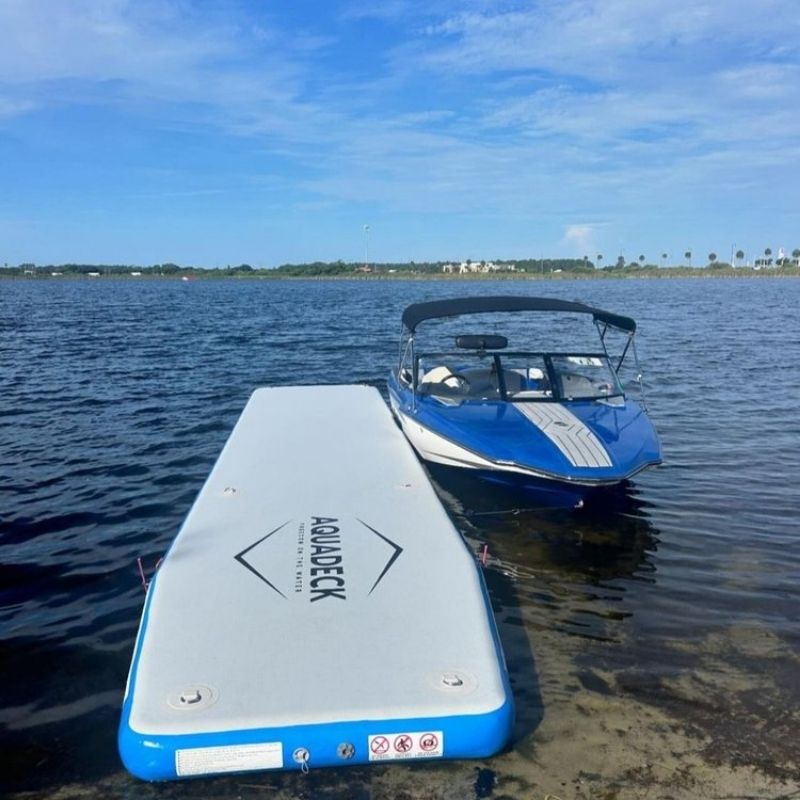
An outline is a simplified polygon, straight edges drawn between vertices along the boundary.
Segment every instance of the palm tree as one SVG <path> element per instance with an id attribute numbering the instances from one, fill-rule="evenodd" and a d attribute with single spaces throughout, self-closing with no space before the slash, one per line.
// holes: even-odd
<path id="1" fill-rule="evenodd" d="M 792 252 L 792 257 L 795 263 L 796 264 L 800 264 L 800 248 L 795 248 Z"/>
<path id="2" fill-rule="evenodd" d="M 669 255 L 665 252 L 661 254 L 662 262 L 662 266 L 666 268 L 666 261 Z"/>
<path id="3" fill-rule="evenodd" d="M 691 266 L 691 261 L 692 255 L 691 250 L 687 250 L 684 254 L 684 257 L 687 261 L 689 266 Z"/>
<path id="4" fill-rule="evenodd" d="M 642 254 L 641 253 L 638 259 L 640 263 L 643 267 L 645 259 L 645 256 Z"/>
<path id="5" fill-rule="evenodd" d="M 599 267 L 601 263 L 603 259 L 603 258 L 602 254 L 597 254 L 596 258 L 598 265 Z"/>
<path id="6" fill-rule="evenodd" d="M 708 256 L 708 260 L 710 264 L 714 264 L 716 262 L 717 258 L 717 254 L 713 252 L 710 252 Z"/>
<path id="7" fill-rule="evenodd" d="M 737 262 L 740 262 L 744 260 L 745 255 L 743 250 L 739 249 L 740 250 L 737 250 L 735 254 L 735 258 Z"/>

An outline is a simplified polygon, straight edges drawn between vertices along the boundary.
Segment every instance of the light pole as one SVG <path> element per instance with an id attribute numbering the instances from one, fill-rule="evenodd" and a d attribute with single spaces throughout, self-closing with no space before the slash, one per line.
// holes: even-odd
<path id="1" fill-rule="evenodd" d="M 365 270 L 368 266 L 368 251 L 369 233 L 370 227 L 367 223 L 363 226 L 364 234 L 364 264 Z"/>

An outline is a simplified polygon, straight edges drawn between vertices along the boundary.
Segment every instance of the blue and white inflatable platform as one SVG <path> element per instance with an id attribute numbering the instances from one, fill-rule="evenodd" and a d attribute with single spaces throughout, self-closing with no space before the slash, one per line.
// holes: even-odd
<path id="1" fill-rule="evenodd" d="M 149 589 L 125 693 L 118 745 L 127 770 L 145 781 L 257 770 L 301 769 L 406 760 L 484 757 L 501 750 L 511 734 L 513 706 L 505 665 L 482 577 L 472 556 L 440 504 L 424 472 L 376 389 L 362 386 L 260 388 L 253 394 Z"/>

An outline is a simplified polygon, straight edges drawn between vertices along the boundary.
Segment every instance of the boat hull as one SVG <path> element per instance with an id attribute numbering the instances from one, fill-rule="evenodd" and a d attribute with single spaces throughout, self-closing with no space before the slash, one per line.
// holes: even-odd
<path id="1" fill-rule="evenodd" d="M 527 489 L 573 505 L 597 490 L 620 485 L 647 467 L 660 463 L 661 454 L 657 436 L 643 410 L 630 401 L 619 407 L 577 404 L 568 408 L 556 403 L 527 404 L 520 411 L 511 403 L 466 403 L 459 407 L 437 405 L 435 400 L 417 396 L 399 384 L 393 374 L 389 382 L 390 406 L 406 437 L 423 460 L 434 464 L 466 470 L 485 481 L 518 489 Z"/>

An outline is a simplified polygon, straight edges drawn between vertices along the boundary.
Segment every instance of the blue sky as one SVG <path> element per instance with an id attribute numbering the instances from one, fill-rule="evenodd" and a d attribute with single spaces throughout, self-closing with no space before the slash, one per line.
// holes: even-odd
<path id="1" fill-rule="evenodd" d="M 659 262 L 664 251 L 676 262 L 690 248 L 698 264 L 712 250 L 727 260 L 734 244 L 753 258 L 767 248 L 800 248 L 800 5 L 794 0 L 584 0 L 372 2 L 284 0 L 0 0 L 0 263 L 176 263 L 208 266 L 364 259 L 366 223 L 370 261 L 407 261 L 604 255 L 604 264 L 620 255 Z"/>

